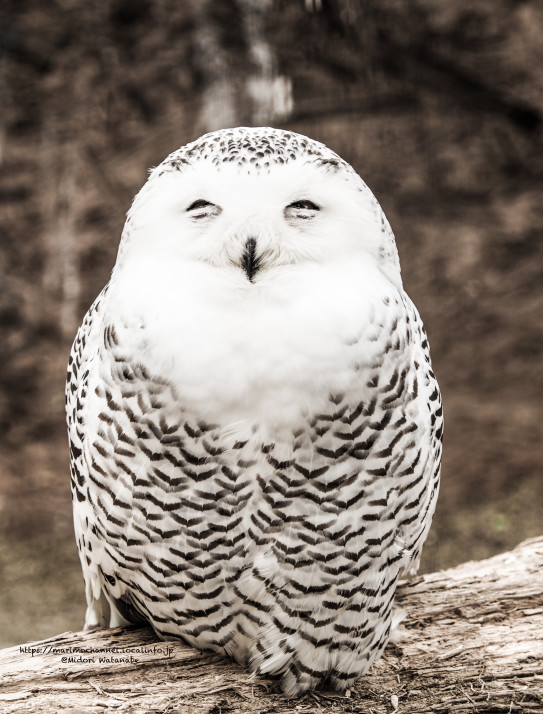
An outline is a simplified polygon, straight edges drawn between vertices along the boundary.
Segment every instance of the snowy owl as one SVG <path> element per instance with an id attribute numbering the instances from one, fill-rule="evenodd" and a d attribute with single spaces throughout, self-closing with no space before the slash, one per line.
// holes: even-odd
<path id="1" fill-rule="evenodd" d="M 180 638 L 194 647 L 226 654 L 256 673 L 277 676 L 285 693 L 294 695 L 326 681 L 341 691 L 349 687 L 380 656 L 391 634 L 393 601 L 399 576 L 416 571 L 435 507 L 439 481 L 443 409 L 419 313 L 403 290 L 394 235 L 375 197 L 351 166 L 322 144 L 295 133 L 268 128 L 236 128 L 210 133 L 172 153 L 152 172 L 129 211 L 111 280 L 91 307 L 76 337 L 69 362 L 67 394 L 75 531 L 86 587 L 86 628 L 148 621 L 161 639 Z"/>

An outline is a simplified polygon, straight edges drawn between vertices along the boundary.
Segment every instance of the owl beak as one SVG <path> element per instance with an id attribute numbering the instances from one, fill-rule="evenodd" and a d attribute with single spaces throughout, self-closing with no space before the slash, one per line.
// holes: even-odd
<path id="1" fill-rule="evenodd" d="M 254 277 L 260 266 L 260 258 L 256 252 L 256 247 L 257 243 L 255 238 L 251 237 L 246 241 L 243 254 L 241 258 L 241 266 L 245 272 L 249 281 L 252 283 L 254 281 Z"/>

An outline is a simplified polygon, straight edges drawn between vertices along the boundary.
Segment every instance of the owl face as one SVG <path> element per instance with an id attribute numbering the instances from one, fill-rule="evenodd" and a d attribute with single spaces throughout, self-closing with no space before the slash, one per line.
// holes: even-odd
<path id="1" fill-rule="evenodd" d="M 288 266 L 295 267 L 309 263 L 320 265 L 361 257 L 379 262 L 383 234 L 375 208 L 376 202 L 371 192 L 350 166 L 322 145 L 295 134 L 269 129 L 238 129 L 229 142 L 213 141 L 209 137 L 221 137 L 226 132 L 216 132 L 173 154 L 155 169 L 135 201 L 130 214 L 125 238 L 127 258 L 144 256 L 152 263 L 152 255 L 171 264 L 188 262 L 226 272 L 234 282 L 254 285 L 273 278 L 274 272 Z M 299 143 L 294 147 L 285 145 L 285 134 Z"/>

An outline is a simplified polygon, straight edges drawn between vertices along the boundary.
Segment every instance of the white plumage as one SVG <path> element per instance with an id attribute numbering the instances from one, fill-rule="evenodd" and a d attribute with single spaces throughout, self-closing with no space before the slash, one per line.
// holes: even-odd
<path id="1" fill-rule="evenodd" d="M 389 640 L 393 599 L 398 576 L 416 568 L 431 521 L 438 489 L 443 414 L 422 322 L 403 289 L 393 234 L 374 196 L 350 166 L 323 145 L 299 135 L 268 128 L 241 128 L 213 132 L 171 154 L 150 176 L 129 212 L 112 278 L 87 315 L 73 346 L 67 386 L 67 410 L 71 447 L 75 526 L 88 597 L 86 627 L 148 620 L 162 638 L 180 637 L 194 646 L 224 652 L 255 671 L 280 675 L 284 691 L 297 694 L 327 679 L 342 690 L 370 667 Z"/>

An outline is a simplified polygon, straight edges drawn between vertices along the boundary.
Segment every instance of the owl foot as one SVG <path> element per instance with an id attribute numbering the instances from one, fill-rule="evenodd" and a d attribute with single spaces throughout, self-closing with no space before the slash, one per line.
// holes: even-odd
<path id="1" fill-rule="evenodd" d="M 407 615 L 407 611 L 402 608 L 395 606 L 392 612 L 392 618 L 390 635 L 389 642 L 395 644 L 396 644 L 406 639 L 407 635 L 406 631 L 400 628 L 400 623 L 404 620 Z"/>

